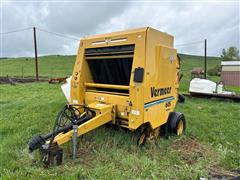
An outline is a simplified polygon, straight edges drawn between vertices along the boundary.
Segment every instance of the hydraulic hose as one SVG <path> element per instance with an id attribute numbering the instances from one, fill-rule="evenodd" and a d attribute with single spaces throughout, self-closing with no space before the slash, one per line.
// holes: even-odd
<path id="1" fill-rule="evenodd" d="M 65 133 L 73 129 L 73 125 L 75 125 L 72 123 L 68 125 L 67 125 L 64 127 L 58 129 L 56 133 L 57 134 L 61 133 Z M 77 120 L 75 124 L 77 125 L 80 125 L 85 122 L 91 119 L 95 116 L 95 114 L 93 115 L 87 115 L 82 117 L 81 119 Z M 47 134 L 42 137 L 46 140 L 50 138 L 53 134 L 53 132 L 51 132 Z"/>
<path id="2" fill-rule="evenodd" d="M 46 141 L 50 139 L 50 142 L 48 147 L 50 148 L 56 135 L 60 133 L 64 133 L 68 132 L 73 129 L 73 125 L 78 125 L 78 126 L 82 124 L 96 116 L 96 115 L 95 111 L 89 109 L 88 107 L 84 106 L 83 106 L 85 114 L 86 115 L 81 116 L 80 114 L 81 114 L 79 110 L 76 108 L 70 105 L 67 105 L 59 112 L 54 125 L 53 131 L 45 135 L 36 135 L 29 140 L 28 144 L 29 148 L 29 152 L 32 152 L 37 149 L 42 148 L 42 147 L 46 142 Z M 65 117 L 71 122 L 68 124 L 67 125 L 65 121 L 65 125 L 63 127 L 60 125 L 64 116 Z M 67 115 L 66 111 L 70 112 L 70 115 Z"/>

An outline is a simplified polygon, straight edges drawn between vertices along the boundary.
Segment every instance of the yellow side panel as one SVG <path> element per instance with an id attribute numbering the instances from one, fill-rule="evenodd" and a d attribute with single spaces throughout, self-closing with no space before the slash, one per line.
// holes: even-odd
<path id="1" fill-rule="evenodd" d="M 155 59 L 154 57 L 155 62 L 153 64 L 156 66 L 149 66 L 150 71 L 146 78 L 145 100 L 145 104 L 144 107 L 145 111 L 144 122 L 150 122 L 153 129 L 167 122 L 168 117 L 169 113 L 173 110 L 176 104 L 178 98 L 177 93 L 179 85 L 178 84 L 178 78 L 179 64 L 177 56 L 175 49 L 158 45 L 155 48 Z"/>

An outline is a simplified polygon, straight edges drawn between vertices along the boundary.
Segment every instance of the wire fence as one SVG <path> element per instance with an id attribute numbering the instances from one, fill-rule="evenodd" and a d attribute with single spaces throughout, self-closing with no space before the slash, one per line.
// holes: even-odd
<path id="1" fill-rule="evenodd" d="M 36 72 L 35 61 L 34 57 L 30 57 L 34 55 L 34 51 L 33 37 L 33 27 L 25 27 L 27 28 L 17 29 L 0 33 L 1 39 L 6 38 L 6 39 L 11 37 L 11 35 L 19 33 L 27 33 L 22 37 L 32 37 L 27 40 L 32 41 L 30 46 L 32 46 L 32 50 L 29 51 L 29 57 L 24 57 L 18 58 L 18 61 L 11 61 L 11 58 L 0 57 L 0 64 L 1 62 L 0 71 L 0 76 L 7 76 L 34 77 Z M 67 76 L 71 75 L 75 60 L 75 55 L 51 55 L 47 56 L 38 57 L 39 73 L 39 77 L 58 77 Z M 52 43 L 52 47 L 57 45 L 62 46 L 63 43 L 65 43 L 65 40 L 71 41 L 75 46 L 76 48 L 79 43 L 80 38 L 62 33 L 50 31 L 45 29 L 36 27 L 37 35 L 37 42 L 38 50 L 42 56 L 41 50 L 45 48 L 46 44 L 45 42 Z M 175 46 L 178 50 L 178 52 L 186 54 L 194 54 L 194 52 L 203 52 L 201 56 L 204 56 L 204 40 L 199 41 L 195 41 L 181 44 L 176 44 Z M 182 63 L 184 63 L 183 70 L 188 77 L 190 72 L 194 67 L 204 67 L 204 61 L 193 61 L 197 57 L 179 55 L 184 59 Z M 199 56 L 197 59 L 204 60 L 204 58 Z M 51 48 L 48 54 L 53 54 Z M 24 45 L 22 45 L 21 49 L 24 49 Z M 48 40 L 54 37 L 55 39 Z M 54 53 L 57 54 L 63 54 L 61 53 Z M 191 63 L 187 62 L 191 60 Z"/>
<path id="2" fill-rule="evenodd" d="M 75 59 L 75 55 L 61 55 L 60 57 L 61 52 L 55 53 L 53 54 L 52 49 L 48 49 L 47 54 L 41 53 L 42 49 L 46 48 L 46 42 L 50 42 L 50 46 L 54 46 L 58 45 L 58 49 L 63 44 L 69 43 L 64 40 L 73 42 L 74 46 L 76 46 L 79 44 L 80 38 L 72 36 L 67 35 L 62 33 L 55 32 L 40 28 L 36 27 L 37 37 L 37 48 L 41 55 L 38 59 L 39 78 L 50 77 L 60 77 L 64 75 L 67 76 L 71 74 Z M 34 77 L 36 74 L 36 68 L 34 54 L 33 28 L 34 27 L 27 27 L 29 28 L 24 28 L 12 30 L 13 31 L 0 32 L 1 41 L 6 42 L 2 44 L 1 50 L 7 47 L 15 48 L 14 47 L 14 43 L 12 47 L 12 43 L 19 37 L 19 41 L 24 41 L 24 44 L 20 44 L 16 45 L 19 49 L 19 51 L 24 51 L 24 46 L 28 46 L 28 51 L 23 52 L 27 57 L 20 56 L 17 61 L 10 61 L 16 57 L 9 57 L 7 53 L 2 55 L 0 58 L 0 76 L 22 77 Z M 8 52 L 7 49 L 2 51 Z M 14 49 L 17 51 L 18 49 Z M 64 53 L 67 54 L 67 52 Z"/>

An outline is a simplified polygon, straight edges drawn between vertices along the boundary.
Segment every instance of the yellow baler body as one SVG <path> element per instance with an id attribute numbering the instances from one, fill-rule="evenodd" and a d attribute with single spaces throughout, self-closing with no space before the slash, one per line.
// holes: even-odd
<path id="1" fill-rule="evenodd" d="M 71 80 L 71 104 L 85 104 L 87 105 L 95 103 L 110 105 L 114 105 L 115 109 L 116 121 L 115 119 L 110 122 L 114 123 L 118 123 L 123 127 L 134 130 L 146 123 L 150 123 L 152 130 L 166 123 L 169 115 L 174 109 L 178 100 L 179 78 L 179 58 L 178 60 L 176 49 L 173 48 L 173 36 L 167 34 L 148 27 L 132 30 L 93 36 L 87 37 L 81 40 Z M 132 63 L 129 84 L 105 84 L 95 82 L 91 69 L 89 65 L 89 61 L 99 60 L 103 59 L 107 60 L 108 58 L 112 60 L 117 59 L 132 58 Z M 119 51 L 113 53 L 110 52 L 111 48 L 126 46 L 130 45 L 134 47 L 133 52 L 127 51 L 123 53 Z M 134 74 L 137 68 L 144 68 L 143 78 L 143 82 L 134 82 Z M 89 55 L 85 52 L 90 49 L 94 49 L 94 53 Z M 105 48 L 106 50 L 105 54 L 97 50 Z"/>

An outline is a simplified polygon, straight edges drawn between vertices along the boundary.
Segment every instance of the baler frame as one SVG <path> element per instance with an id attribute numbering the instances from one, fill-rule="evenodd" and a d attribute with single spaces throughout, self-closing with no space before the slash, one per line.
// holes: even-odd
<path id="1" fill-rule="evenodd" d="M 81 40 L 70 84 L 70 99 L 68 99 L 71 113 L 74 118 L 69 118 L 71 122 L 68 130 L 59 132 L 53 131 L 50 140 L 40 136 L 34 137 L 29 143 L 30 152 L 36 149 L 42 149 L 47 163 L 49 163 L 49 154 L 56 156 L 57 153 L 51 153 L 52 149 L 56 149 L 61 152 L 57 147 L 71 140 L 74 134 L 73 125 L 77 125 L 77 136 L 80 136 L 90 131 L 107 123 L 117 125 L 132 131 L 136 130 L 140 130 L 140 135 L 137 141 L 139 145 L 145 142 L 147 138 L 157 138 L 162 130 L 166 133 L 169 131 L 177 135 L 183 134 L 186 126 L 184 114 L 173 112 L 178 100 L 180 75 L 180 60 L 177 55 L 177 51 L 173 47 L 173 36 L 167 34 L 148 27 L 126 31 L 93 36 L 84 38 Z M 87 111 L 80 109 L 77 108 L 80 106 L 87 107 Z M 76 110 L 73 114 L 71 108 Z M 84 118 L 84 122 L 80 121 Z"/>

